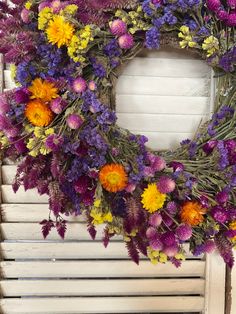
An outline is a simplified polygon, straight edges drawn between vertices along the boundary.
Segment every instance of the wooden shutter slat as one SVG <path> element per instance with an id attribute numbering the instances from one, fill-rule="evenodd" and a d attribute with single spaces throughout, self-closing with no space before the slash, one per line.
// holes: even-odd
<path id="1" fill-rule="evenodd" d="M 75 280 L 70 279 L 70 280 L 5 280 L 0 281 L 3 297 L 30 296 L 107 296 L 126 296 L 143 295 L 141 296 L 150 295 L 204 295 L 204 289 L 205 287 L 203 279 L 114 279 L 103 279 Z"/>
<path id="2" fill-rule="evenodd" d="M 139 266 L 129 261 L 122 260 L 116 261 L 99 261 L 93 260 L 95 261 L 5 261 L 0 263 L 1 270 L 4 278 L 15 278 L 19 277 L 24 278 L 52 278 L 56 277 L 63 278 L 69 277 L 70 278 L 103 278 L 107 277 L 114 278 L 122 278 L 120 277 L 128 278 L 153 277 L 157 278 L 166 277 L 199 277 L 203 278 L 205 275 L 205 261 L 199 260 L 188 260 L 184 262 L 180 268 L 176 269 L 169 261 L 165 264 L 151 265 L 149 260 L 141 260 Z"/>
<path id="3" fill-rule="evenodd" d="M 161 95 L 178 96 L 209 96 L 209 86 L 210 80 L 203 78 L 187 78 L 155 77 L 129 76 L 125 76 L 120 76 L 120 80 L 119 78 L 116 89 L 117 94 L 128 95 L 156 95 L 163 96 Z"/>
<path id="4" fill-rule="evenodd" d="M 181 312 L 191 312 L 202 311 L 204 306 L 204 297 L 189 297 L 134 297 L 96 298 L 98 297 L 90 298 L 47 298 L 25 299 L 5 299 L 1 301 L 2 313 L 5 314 L 15 313 L 20 314 L 45 314 L 74 313 L 78 314 L 80 313 L 84 314 L 89 313 L 99 313 L 103 314 L 108 313 L 147 313 L 170 312 L 174 313 Z"/>
<path id="5" fill-rule="evenodd" d="M 94 242 L 90 241 L 84 242 L 60 242 L 62 241 L 54 242 L 46 242 L 43 240 L 40 242 L 26 242 L 28 243 L 20 242 L 5 242 L 1 243 L 2 256 L 6 259 L 33 259 L 37 258 L 42 259 L 52 259 L 56 258 L 61 259 L 129 259 L 127 252 L 124 242 L 111 242 L 105 250 L 101 242 Z M 185 249 L 187 253 L 187 257 L 194 258 L 188 251 L 188 245 L 185 245 Z M 203 256 L 198 256 L 197 259 L 201 258 Z"/>

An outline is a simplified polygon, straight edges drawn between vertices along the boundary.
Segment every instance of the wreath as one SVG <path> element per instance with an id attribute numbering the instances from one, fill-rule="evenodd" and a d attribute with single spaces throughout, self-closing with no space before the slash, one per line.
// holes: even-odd
<path id="1" fill-rule="evenodd" d="M 92 0 L 45 1 L 35 0 L 12 0 L 9 6 L 5 1 L 0 1 L 0 52 L 4 54 L 5 62 L 11 64 L 12 75 L 17 85 L 15 89 L 4 92 L 0 97 L 0 138 L 2 158 L 9 158 L 19 162 L 13 188 L 15 193 L 22 184 L 26 190 L 36 188 L 38 192 L 49 196 L 49 218 L 42 221 L 42 233 L 45 239 L 54 227 L 63 239 L 67 228 L 66 217 L 84 215 L 91 238 L 96 239 L 96 225 L 104 224 L 103 242 L 106 247 L 111 238 L 118 235 L 122 237 L 132 260 L 138 264 L 140 254 L 147 256 L 153 264 L 170 261 L 178 268 L 185 257 L 185 244 L 189 243 L 190 251 L 196 256 L 218 250 L 227 265 L 232 267 L 234 262 L 232 250 L 236 242 L 236 115 L 235 111 L 236 91 L 235 79 L 236 51 L 235 40 L 236 0 Z M 135 57 L 143 48 L 156 49 L 164 45 L 191 50 L 199 54 L 214 70 L 217 85 L 214 110 L 211 120 L 200 126 L 194 139 L 184 140 L 176 151 L 156 151 L 149 150 L 146 137 L 132 134 L 116 125 L 115 100 L 115 88 L 120 66 Z"/>

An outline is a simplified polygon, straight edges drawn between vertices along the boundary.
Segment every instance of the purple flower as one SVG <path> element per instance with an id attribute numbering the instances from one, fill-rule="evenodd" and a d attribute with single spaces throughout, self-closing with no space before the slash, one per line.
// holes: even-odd
<path id="1" fill-rule="evenodd" d="M 169 257 L 173 257 L 178 253 L 179 249 L 179 248 L 177 244 L 178 243 L 175 243 L 170 246 L 168 246 L 164 247 L 163 252 L 164 253 Z"/>
<path id="2" fill-rule="evenodd" d="M 10 110 L 10 106 L 8 102 L 5 94 L 0 94 L 0 115 L 4 115 Z"/>
<path id="3" fill-rule="evenodd" d="M 149 242 L 150 245 L 153 250 L 157 250 L 159 251 L 163 249 L 163 244 L 160 239 L 160 237 L 153 237 L 155 238 L 151 238 Z"/>
<path id="4" fill-rule="evenodd" d="M 74 91 L 77 93 L 81 93 L 85 92 L 85 91 L 87 88 L 87 84 L 85 80 L 81 77 L 77 77 L 79 78 L 76 78 L 73 82 L 72 86 Z"/>
<path id="5" fill-rule="evenodd" d="M 27 88 L 21 88 L 15 91 L 15 101 L 19 104 L 24 104 L 28 102 L 30 98 L 30 96 L 29 98 L 30 93 Z"/>
<path id="6" fill-rule="evenodd" d="M 157 186 L 160 192 L 165 194 L 166 193 L 170 193 L 174 191 L 176 186 L 175 181 L 169 177 L 167 176 L 161 176 L 157 184 Z"/>
<path id="7" fill-rule="evenodd" d="M 166 246 L 170 246 L 176 243 L 176 240 L 174 232 L 170 231 L 167 232 L 163 234 L 162 233 L 161 239 L 164 245 Z"/>
<path id="8" fill-rule="evenodd" d="M 60 97 L 56 97 L 58 98 L 53 99 L 50 104 L 50 109 L 56 114 L 60 114 L 64 109 L 67 105 L 67 102 L 63 99 Z"/>
<path id="9" fill-rule="evenodd" d="M 83 123 L 83 119 L 79 115 L 75 114 L 72 114 L 68 116 L 66 120 L 68 126 L 72 129 L 76 129 L 80 128 Z"/>
<path id="10" fill-rule="evenodd" d="M 46 148 L 50 149 L 55 152 L 58 151 L 63 144 L 64 141 L 62 137 L 55 134 L 52 134 L 48 136 L 45 143 Z"/>
<path id="11" fill-rule="evenodd" d="M 211 140 L 209 141 L 205 144 L 204 144 L 202 148 L 204 152 L 208 155 L 212 153 L 214 149 L 217 145 L 218 141 L 216 140 Z"/>
<path id="12" fill-rule="evenodd" d="M 121 49 L 119 48 L 118 41 L 115 39 L 111 39 L 113 40 L 110 40 L 108 44 L 104 46 L 104 53 L 110 58 L 119 57 L 121 54 Z"/>
<path id="13" fill-rule="evenodd" d="M 189 225 L 185 224 L 181 224 L 183 225 L 178 226 L 175 232 L 176 232 L 177 237 L 182 241 L 186 241 L 190 239 L 192 235 L 192 229 Z"/>
<path id="14" fill-rule="evenodd" d="M 177 211 L 178 207 L 177 209 L 177 204 L 173 201 L 167 203 L 167 207 L 166 208 L 168 212 L 172 215 L 175 215 Z"/>
<path id="15" fill-rule="evenodd" d="M 127 26 L 125 22 L 124 23 L 121 19 L 117 19 L 113 21 L 112 21 L 110 25 L 110 29 L 112 34 L 116 36 L 120 36 L 126 33 L 127 29 Z"/>
<path id="16" fill-rule="evenodd" d="M 83 194 L 87 192 L 92 183 L 92 180 L 87 176 L 80 176 L 82 177 L 78 178 L 74 185 L 75 191 L 78 193 Z"/>
<path id="17" fill-rule="evenodd" d="M 155 49 L 159 48 L 160 44 L 160 33 L 158 29 L 159 28 L 153 27 L 146 32 L 146 47 L 149 49 Z"/>
<path id="18" fill-rule="evenodd" d="M 179 172 L 185 171 L 184 170 L 184 165 L 182 163 L 174 161 L 173 161 L 168 165 L 173 168 L 174 172 L 178 171 Z"/>
<path id="19" fill-rule="evenodd" d="M 154 227 L 157 227 L 161 225 L 162 221 L 162 217 L 159 213 L 156 213 L 152 214 L 149 218 L 149 224 Z"/>
<path id="20" fill-rule="evenodd" d="M 219 0 L 207 0 L 207 6 L 211 11 L 216 12 L 221 6 L 221 1 Z"/>
<path id="21" fill-rule="evenodd" d="M 227 212 L 223 208 L 219 206 L 216 206 L 211 209 L 211 214 L 212 216 L 215 220 L 216 221 L 220 223 L 224 223 L 228 220 L 228 216 Z"/>
<path id="22" fill-rule="evenodd" d="M 101 63 L 97 63 L 95 58 L 92 58 L 92 64 L 94 75 L 99 78 L 103 78 L 106 77 L 107 73 L 106 74 L 106 69 L 104 67 Z"/>
<path id="23" fill-rule="evenodd" d="M 229 198 L 229 194 L 225 191 L 220 191 L 222 192 L 217 193 L 216 198 L 217 202 L 222 205 L 228 202 Z"/>
<path id="24" fill-rule="evenodd" d="M 125 34 L 119 37 L 118 40 L 119 47 L 122 49 L 131 49 L 134 45 L 134 37 L 130 34 L 126 33 L 128 34 Z"/>

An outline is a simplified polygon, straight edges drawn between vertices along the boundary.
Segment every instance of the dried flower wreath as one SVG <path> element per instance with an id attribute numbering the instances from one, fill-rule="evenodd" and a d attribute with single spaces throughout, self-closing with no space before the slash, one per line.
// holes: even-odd
<path id="1" fill-rule="evenodd" d="M 110 238 L 117 235 L 122 236 L 131 258 L 138 264 L 140 253 L 148 256 L 152 263 L 164 263 L 169 259 L 177 268 L 185 257 L 184 242 L 190 242 L 190 250 L 195 255 L 212 252 L 217 248 L 227 265 L 233 266 L 232 249 L 236 242 L 236 120 L 235 105 L 236 97 L 235 74 L 236 54 L 235 37 L 236 15 L 236 0 L 112 0 L 70 0 L 66 1 L 12 0 L 10 6 L 0 0 L 0 49 L 11 68 L 17 87 L 0 95 L 0 139 L 2 156 L 20 161 L 13 187 L 15 193 L 23 183 L 25 190 L 37 188 L 38 192 L 49 196 L 50 218 L 41 222 L 43 235 L 45 239 L 52 228 L 56 228 L 60 236 L 64 238 L 66 227 L 65 216 L 85 214 L 90 235 L 95 238 L 97 224 L 104 224 L 104 246 L 108 245 Z M 215 111 L 210 121 L 201 126 L 193 140 L 185 140 L 175 152 L 154 152 L 146 147 L 146 137 L 134 135 L 116 125 L 114 88 L 119 66 L 131 59 L 143 48 L 158 49 L 163 43 L 198 52 L 214 69 L 218 84 L 215 101 Z"/>

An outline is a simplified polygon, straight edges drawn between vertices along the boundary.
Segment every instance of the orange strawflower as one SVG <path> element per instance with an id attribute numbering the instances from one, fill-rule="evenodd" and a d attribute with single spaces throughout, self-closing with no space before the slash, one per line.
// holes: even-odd
<path id="1" fill-rule="evenodd" d="M 32 94 L 31 99 L 36 99 L 34 98 L 40 99 L 44 102 L 48 102 L 52 100 L 53 99 L 58 97 L 58 90 L 53 83 L 47 81 L 40 78 L 35 78 L 37 79 L 33 80 L 32 84 L 28 89 Z"/>
<path id="2" fill-rule="evenodd" d="M 127 175 L 123 166 L 122 165 L 113 163 L 114 164 L 108 164 L 103 167 L 100 171 L 99 176 L 100 181 L 104 189 L 105 189 L 110 192 L 117 192 L 123 190 L 127 185 L 128 180 Z"/>
<path id="3" fill-rule="evenodd" d="M 199 203 L 195 201 L 188 201 L 182 206 L 180 214 L 181 218 L 181 221 L 188 224 L 192 226 L 196 226 L 200 224 L 204 220 L 204 216 L 202 216 L 206 213 L 206 209 L 202 207 L 203 206 Z"/>
<path id="4" fill-rule="evenodd" d="M 25 111 L 25 115 L 26 117 L 34 126 L 43 127 L 47 126 L 52 122 L 53 118 L 53 113 L 48 107 L 48 106 L 41 101 L 37 99 L 29 102 L 26 106 Z"/>

